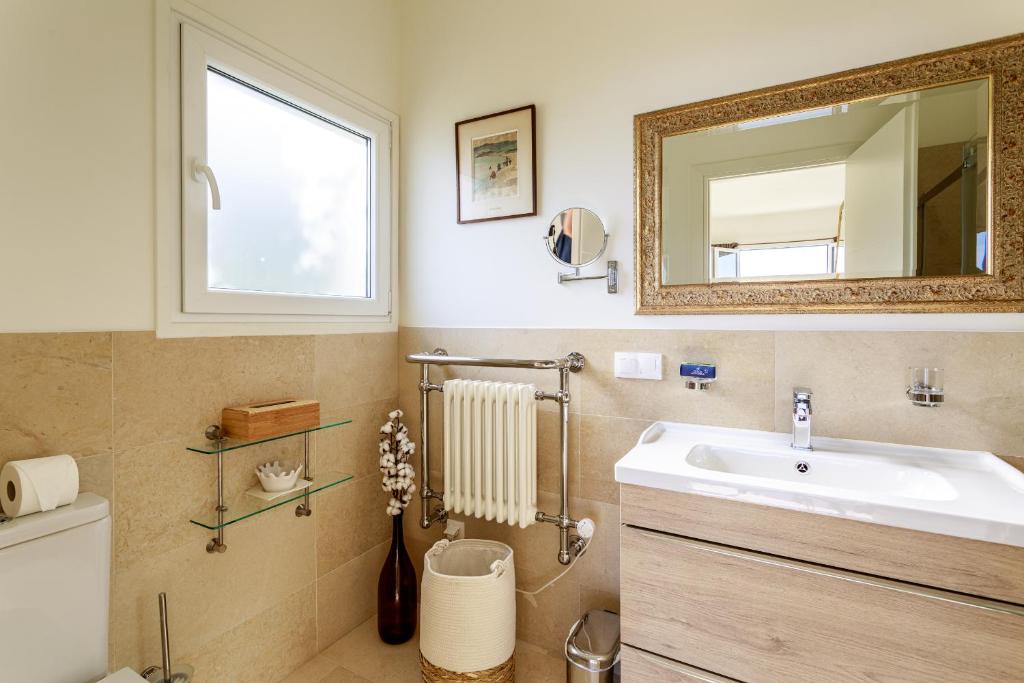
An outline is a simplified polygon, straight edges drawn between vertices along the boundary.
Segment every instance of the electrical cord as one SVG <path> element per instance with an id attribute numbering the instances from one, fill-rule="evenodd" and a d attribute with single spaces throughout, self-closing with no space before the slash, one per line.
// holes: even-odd
<path id="1" fill-rule="evenodd" d="M 540 587 L 532 591 L 516 588 L 516 592 L 523 594 L 533 607 L 537 607 L 537 602 L 534 596 L 544 591 L 564 576 L 574 567 L 576 563 L 588 550 L 591 539 L 586 539 L 586 543 L 579 554 L 575 556 L 568 566 L 556 576 Z"/>

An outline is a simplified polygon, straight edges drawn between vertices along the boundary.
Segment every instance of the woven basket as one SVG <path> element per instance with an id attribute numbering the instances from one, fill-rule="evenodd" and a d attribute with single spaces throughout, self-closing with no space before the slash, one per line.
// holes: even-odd
<path id="1" fill-rule="evenodd" d="M 514 683 L 514 656 L 509 658 L 499 666 L 480 671 L 468 672 L 455 672 L 432 665 L 421 653 L 420 658 L 422 676 L 424 683 L 441 683 L 464 682 L 470 681 L 482 683 Z"/>
<path id="2" fill-rule="evenodd" d="M 515 648 L 516 611 L 515 596 L 515 575 L 512 549 L 503 543 L 477 539 L 452 541 L 440 540 L 424 555 L 419 643 L 425 680 L 450 681 L 511 681 L 512 659 Z"/>

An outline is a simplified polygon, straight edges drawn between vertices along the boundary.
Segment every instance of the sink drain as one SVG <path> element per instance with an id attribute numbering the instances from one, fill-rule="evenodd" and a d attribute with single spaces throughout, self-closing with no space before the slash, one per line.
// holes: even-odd
<path id="1" fill-rule="evenodd" d="M 810 465 L 805 461 L 798 461 L 794 466 L 797 471 L 802 474 L 808 473 L 810 469 Z"/>

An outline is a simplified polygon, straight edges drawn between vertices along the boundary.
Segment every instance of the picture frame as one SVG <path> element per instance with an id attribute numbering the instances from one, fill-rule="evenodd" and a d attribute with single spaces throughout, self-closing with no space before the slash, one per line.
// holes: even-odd
<path id="1" fill-rule="evenodd" d="M 465 224 L 537 215 L 535 105 L 532 104 L 461 121 L 455 123 L 457 204 L 457 223 Z"/>

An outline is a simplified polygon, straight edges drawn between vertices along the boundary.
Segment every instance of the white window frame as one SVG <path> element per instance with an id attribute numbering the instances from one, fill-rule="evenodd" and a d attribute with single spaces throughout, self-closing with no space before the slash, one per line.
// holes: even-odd
<path id="1" fill-rule="evenodd" d="M 712 250 L 711 267 L 713 275 L 712 282 L 735 282 L 819 280 L 824 279 L 837 279 L 842 274 L 836 272 L 837 260 L 837 251 L 843 245 L 834 238 L 818 238 L 820 239 L 796 240 L 787 242 L 738 244 L 734 247 L 713 246 Z M 774 249 L 782 249 L 809 246 L 828 246 L 827 256 L 829 267 L 829 272 L 803 275 L 743 276 L 742 271 L 742 252 L 747 251 Z M 737 254 L 737 277 L 718 277 L 717 272 L 718 258 L 720 254 Z"/>
<path id="2" fill-rule="evenodd" d="M 394 331 L 396 312 L 392 294 L 395 290 L 394 218 L 397 214 L 397 115 L 181 0 L 157 0 L 157 335 L 162 337 Z M 205 126 L 196 126 L 197 116 L 205 123 L 205 84 L 208 65 L 354 130 L 371 140 L 371 173 L 370 298 L 212 291 L 207 286 L 206 241 L 206 213 L 210 199 L 206 177 L 192 174 L 195 163 L 205 164 Z M 200 78 L 182 77 L 185 70 Z"/>

